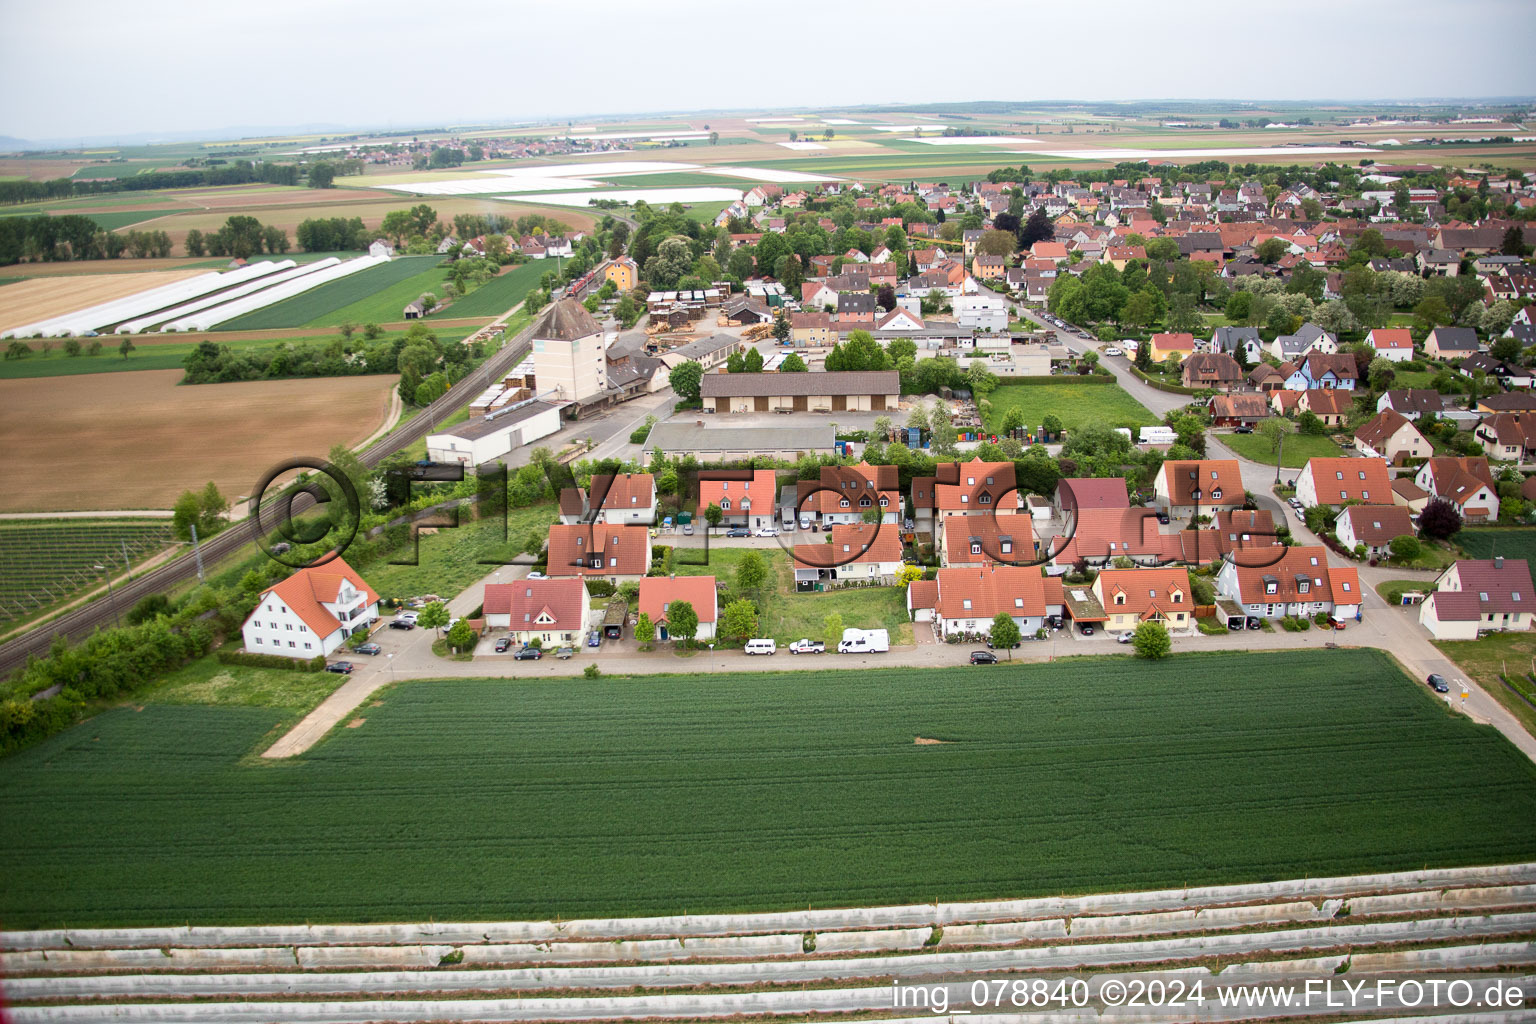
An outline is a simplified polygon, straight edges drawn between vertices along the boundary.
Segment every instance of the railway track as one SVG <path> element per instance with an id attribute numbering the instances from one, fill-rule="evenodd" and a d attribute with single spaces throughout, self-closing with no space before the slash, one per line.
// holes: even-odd
<path id="1" fill-rule="evenodd" d="M 75 643 L 114 618 L 114 606 L 120 614 L 147 596 L 164 591 L 196 575 L 196 556 L 189 551 L 114 589 L 112 601 L 94 599 L 0 646 L 0 677 L 5 677 L 25 664 L 30 655 L 44 653 L 59 635 Z M 532 329 L 531 323 L 474 371 L 450 387 L 446 393 L 402 429 L 392 433 L 358 454 L 361 461 L 371 469 L 391 454 L 428 435 L 437 424 L 488 386 L 490 381 L 521 361 L 529 353 Z M 210 565 L 256 542 L 256 516 L 251 517 L 200 544 L 205 564 Z M 293 503 L 295 514 L 304 510 L 313 500 L 302 494 Z M 262 504 L 262 513 L 275 512 L 280 499 L 272 498 Z M 305 453 L 323 457 L 325 452 Z"/>

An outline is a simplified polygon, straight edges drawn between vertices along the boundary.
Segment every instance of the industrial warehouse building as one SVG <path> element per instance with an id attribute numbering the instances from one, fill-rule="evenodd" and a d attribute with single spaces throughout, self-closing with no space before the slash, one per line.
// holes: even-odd
<path id="1" fill-rule="evenodd" d="M 512 450 L 557 432 L 560 428 L 559 406 L 536 400 L 529 400 L 506 409 L 427 436 L 426 441 L 428 458 L 435 462 L 480 465 L 509 454 Z"/>
<path id="2" fill-rule="evenodd" d="M 701 381 L 701 400 L 706 412 L 803 412 L 880 411 L 897 408 L 900 396 L 899 372 L 891 371 L 874 371 L 708 374 Z"/>
<path id="3" fill-rule="evenodd" d="M 831 455 L 836 453 L 835 430 L 831 423 L 788 427 L 705 427 L 701 421 L 660 423 L 653 427 L 642 452 L 642 462 L 649 464 L 658 450 L 671 458 L 692 455 L 701 462 L 716 463 L 747 461 L 759 457 L 774 458 L 792 461 L 803 455 Z"/>

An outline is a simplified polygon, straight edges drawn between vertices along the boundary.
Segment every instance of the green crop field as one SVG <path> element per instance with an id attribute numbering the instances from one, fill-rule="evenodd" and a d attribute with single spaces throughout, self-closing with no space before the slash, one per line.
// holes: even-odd
<path id="1" fill-rule="evenodd" d="M 366 299 L 406 279 L 421 273 L 435 265 L 438 256 L 398 257 L 390 262 L 320 286 L 222 324 L 215 329 L 222 331 L 286 329 L 305 326 L 349 305 Z M 399 308 L 384 321 L 393 322 L 402 319 Z"/>
<path id="2" fill-rule="evenodd" d="M 15 521 L 0 522 L 0 628 L 28 619 L 105 583 L 108 572 L 115 576 L 173 543 L 169 521 L 162 518 L 118 521 L 97 520 Z"/>
<path id="3" fill-rule="evenodd" d="M 454 303 L 444 312 L 444 316 L 460 318 L 471 317 L 497 317 L 519 303 L 537 285 L 544 273 L 554 271 L 554 265 L 548 261 L 531 261 L 527 263 L 504 269 L 501 274 Z"/>
<path id="4" fill-rule="evenodd" d="M 356 324 L 393 322 L 403 320 L 403 307 L 425 293 L 431 293 L 441 301 L 445 298 L 443 286 L 446 280 L 446 271 L 437 266 L 438 260 L 434 259 L 416 259 L 414 263 L 418 272 L 338 309 L 333 310 L 308 322 L 305 326 L 337 326 L 349 322 Z"/>
<path id="5" fill-rule="evenodd" d="M 1284 467 L 1300 469 L 1313 457 L 1336 457 L 1342 455 L 1342 449 L 1328 436 L 1309 435 L 1294 433 L 1285 437 L 1282 455 Z M 1256 432 L 1244 435 L 1225 433 L 1219 434 L 1219 441 L 1242 458 L 1269 465 L 1275 465 L 1275 456 L 1269 439 Z"/>
<path id="6" fill-rule="evenodd" d="M 1132 428 L 1159 423 L 1159 419 L 1116 383 L 1098 385 L 1072 382 L 1071 378 L 1062 378 L 1062 382 L 1042 385 L 1010 385 L 1005 381 L 989 396 L 992 406 L 986 421 L 989 430 L 998 431 L 1009 409 L 1018 408 L 1023 412 L 1025 425 L 1034 428 L 1039 426 L 1044 416 L 1053 414 L 1060 418 L 1064 427 L 1069 431 L 1093 424 Z"/>
<path id="7" fill-rule="evenodd" d="M 1486 559 L 1497 555 L 1525 560 L 1536 566 L 1536 528 L 1485 528 L 1478 527 L 1461 530 L 1453 539 L 1470 557 Z"/>
<path id="8" fill-rule="evenodd" d="M 1377 651 L 1183 655 L 1158 664 L 1114 657 L 988 668 L 840 671 L 831 655 L 824 673 L 411 682 L 380 693 L 360 728 L 338 730 L 294 764 L 256 764 L 249 758 L 287 708 L 142 705 L 108 712 L 8 760 L 1 771 L 0 916 L 10 928 L 286 922 L 535 919 L 913 903 L 1193 885 L 1532 860 L 1536 855 L 1536 768 L 1499 734 L 1446 711 Z M 1476 778 L 1477 786 L 1446 786 L 1446 778 Z"/>
<path id="9" fill-rule="evenodd" d="M 111 231 L 130 227 L 142 222 L 176 213 L 187 212 L 187 209 L 158 207 L 153 207 L 137 210 L 92 213 L 89 208 L 81 208 L 74 210 L 59 210 L 59 214 L 72 213 L 89 216 L 101 229 Z M 0 216 L 35 216 L 42 212 L 35 207 L 8 207 Z"/>

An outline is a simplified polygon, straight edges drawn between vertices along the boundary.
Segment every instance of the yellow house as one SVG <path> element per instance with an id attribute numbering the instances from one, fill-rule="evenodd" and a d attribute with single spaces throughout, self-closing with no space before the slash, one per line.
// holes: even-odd
<path id="1" fill-rule="evenodd" d="M 1184 631 L 1192 627 L 1194 622 L 1193 598 L 1187 570 L 1180 568 L 1140 568 L 1136 569 L 1106 569 L 1101 571 L 1092 588 L 1108 617 L 1104 627 L 1111 632 L 1133 631 L 1144 621 L 1158 621 L 1171 631 Z"/>
<path id="2" fill-rule="evenodd" d="M 627 292 L 633 290 L 638 282 L 639 267 L 630 257 L 625 256 L 610 262 L 604 270 L 605 280 L 613 283 L 619 292 Z"/>
<path id="3" fill-rule="evenodd" d="M 1150 354 L 1152 361 L 1162 363 L 1171 355 L 1176 354 L 1181 362 L 1194 352 L 1194 336 L 1187 332 L 1166 332 L 1154 334 L 1150 340 Z"/>
<path id="4" fill-rule="evenodd" d="M 979 254 L 972 260 L 972 274 L 978 279 L 1001 279 L 1006 275 L 1007 263 L 1005 257 L 985 254 Z"/>

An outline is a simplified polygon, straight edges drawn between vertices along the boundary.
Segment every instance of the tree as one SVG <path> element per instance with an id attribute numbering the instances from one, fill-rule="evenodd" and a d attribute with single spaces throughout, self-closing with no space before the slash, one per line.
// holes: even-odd
<path id="1" fill-rule="evenodd" d="M 446 626 L 451 617 L 446 605 L 441 601 L 428 603 L 418 614 L 418 625 L 426 629 L 438 629 Z"/>
<path id="2" fill-rule="evenodd" d="M 187 489 L 178 497 L 173 505 L 173 531 L 180 540 L 190 540 L 193 526 L 197 523 L 201 509 L 201 505 L 197 493 Z"/>
<path id="3" fill-rule="evenodd" d="M 1296 427 L 1293 422 L 1283 417 L 1271 416 L 1261 420 L 1257 427 L 1257 432 L 1269 441 L 1271 454 L 1280 455 L 1285 437 L 1295 431 Z"/>
<path id="4" fill-rule="evenodd" d="M 1297 418 L 1297 427 L 1300 433 L 1311 436 L 1325 436 L 1328 432 L 1328 428 L 1322 419 L 1310 411 L 1302 411 Z"/>
<path id="5" fill-rule="evenodd" d="M 666 610 L 668 634 L 675 641 L 692 641 L 697 632 L 699 622 L 697 613 L 690 601 L 671 601 Z"/>
<path id="6" fill-rule="evenodd" d="M 198 527 L 200 536 L 205 537 L 213 535 L 227 525 L 226 516 L 230 509 L 230 503 L 221 493 L 213 481 L 209 481 L 199 495 Z"/>
<path id="7" fill-rule="evenodd" d="M 825 646 L 835 651 L 842 638 L 844 627 L 842 616 L 836 612 L 825 617 L 823 623 Z"/>
<path id="8" fill-rule="evenodd" d="M 711 502 L 705 509 L 704 517 L 711 528 L 718 527 L 723 519 L 723 512 L 719 505 Z"/>
<path id="9" fill-rule="evenodd" d="M 1025 425 L 1024 416 L 1021 408 L 1017 406 L 1010 406 L 1004 414 L 1001 424 L 1001 432 L 1007 436 Z"/>
<path id="10" fill-rule="evenodd" d="M 921 430 L 928 430 L 930 425 L 926 400 L 919 400 L 913 407 L 906 422 L 909 428 L 917 428 Z"/>
<path id="11" fill-rule="evenodd" d="M 808 368 L 803 358 L 798 353 L 790 352 L 780 364 L 778 372 L 807 372 Z"/>
<path id="12" fill-rule="evenodd" d="M 1523 228 L 1517 224 L 1506 229 L 1503 238 L 1501 248 L 1501 254 L 1511 256 L 1526 256 L 1526 250 L 1523 235 Z"/>
<path id="13" fill-rule="evenodd" d="M 188 231 L 184 243 L 187 256 L 192 257 L 200 257 L 206 255 L 206 245 L 202 231 L 194 228 Z"/>
<path id="14" fill-rule="evenodd" d="M 721 611 L 719 632 L 722 637 L 735 641 L 742 641 L 755 637 L 758 629 L 758 616 L 757 609 L 753 602 L 743 598 L 728 603 Z"/>
<path id="15" fill-rule="evenodd" d="M 994 229 L 985 231 L 977 241 L 975 247 L 976 253 L 994 256 L 1001 256 L 1005 257 L 1010 255 L 1017 249 L 1017 239 L 1014 233 Z"/>
<path id="16" fill-rule="evenodd" d="M 745 356 L 739 351 L 735 351 L 730 354 L 726 363 L 726 372 L 730 374 L 746 373 L 746 363 Z"/>
<path id="17" fill-rule="evenodd" d="M 1169 332 L 1196 332 L 1202 330 L 1205 322 L 1197 310 L 1194 296 L 1184 292 L 1174 293 L 1170 301 L 1166 321 Z"/>
<path id="18" fill-rule="evenodd" d="M 792 328 L 789 318 L 781 307 L 775 315 L 772 335 L 779 344 L 786 344 L 790 341 Z"/>
<path id="19" fill-rule="evenodd" d="M 1134 360 L 1135 366 L 1144 373 L 1149 372 L 1152 366 L 1151 349 L 1151 340 L 1144 339 L 1138 344 Z"/>
<path id="20" fill-rule="evenodd" d="M 1234 324 L 1246 323 L 1252 311 L 1254 295 L 1250 292 L 1245 290 L 1231 292 L 1223 310 L 1228 321 Z"/>
<path id="21" fill-rule="evenodd" d="M 1421 513 L 1419 523 L 1420 534 L 1427 539 L 1436 540 L 1445 540 L 1460 530 L 1462 522 L 1460 513 L 1452 502 L 1446 498 L 1438 496 L 1430 499 Z"/>
<path id="22" fill-rule="evenodd" d="M 735 575 L 735 584 L 739 590 L 748 593 L 760 592 L 766 586 L 769 576 L 769 569 L 767 561 L 759 551 L 751 550 L 744 555 L 738 564 Z"/>
<path id="23" fill-rule="evenodd" d="M 878 307 L 888 312 L 896 309 L 897 299 L 894 288 L 888 283 L 880 286 L 877 292 L 876 303 Z"/>
<path id="24" fill-rule="evenodd" d="M 1274 265 L 1285 255 L 1289 247 L 1287 243 L 1280 238 L 1272 237 L 1260 244 L 1255 251 L 1256 259 L 1265 264 Z"/>
<path id="25" fill-rule="evenodd" d="M 476 640 L 476 634 L 467 621 L 461 618 L 448 631 L 446 637 L 446 643 L 451 650 L 457 653 L 472 648 Z"/>
<path id="26" fill-rule="evenodd" d="M 1372 390 L 1379 394 L 1389 390 L 1395 380 L 1396 372 L 1392 362 L 1382 357 L 1377 357 L 1370 362 L 1367 372 L 1367 378 Z"/>
<path id="27" fill-rule="evenodd" d="M 690 360 L 679 365 L 670 371 L 668 379 L 673 390 L 683 399 L 690 402 L 699 400 L 703 370 L 702 364 Z"/>
<path id="28" fill-rule="evenodd" d="M 634 635 L 642 650 L 648 650 L 655 639 L 655 626 L 648 614 L 641 612 L 638 617 L 634 629 Z"/>
<path id="29" fill-rule="evenodd" d="M 1044 207 L 1040 206 L 1034 209 L 1021 228 L 1018 236 L 1019 248 L 1028 250 L 1036 241 L 1048 241 L 1054 237 L 1054 227 Z"/>
<path id="30" fill-rule="evenodd" d="M 1171 653 L 1171 639 L 1165 626 L 1159 622 L 1147 621 L 1137 626 L 1132 639 L 1132 646 L 1137 657 L 1152 660 L 1158 660 L 1168 657 Z"/>
<path id="31" fill-rule="evenodd" d="M 942 458 L 953 456 L 957 452 L 958 433 L 955 427 L 944 417 L 939 417 L 932 425 L 930 441 L 930 450 L 935 457 Z"/>
<path id="32" fill-rule="evenodd" d="M 1040 426 L 1042 430 L 1051 438 L 1058 438 L 1064 429 L 1064 425 L 1058 416 L 1054 414 L 1047 414 L 1042 418 Z"/>
<path id="33" fill-rule="evenodd" d="M 381 223 L 381 232 L 394 241 L 397 247 L 403 247 L 406 241 L 413 232 L 415 221 L 409 210 L 394 210 L 386 214 Z"/>
<path id="34" fill-rule="evenodd" d="M 1019 627 L 1012 617 L 1005 612 L 998 612 L 994 618 L 989 633 L 989 639 L 993 648 L 1007 650 L 1010 661 L 1012 656 L 1011 652 L 1015 644 L 1019 643 L 1021 638 Z"/>
<path id="35" fill-rule="evenodd" d="M 1519 359 L 1523 350 L 1519 339 L 1511 337 L 1497 339 L 1490 348 L 1490 354 L 1494 359 L 1504 362 L 1512 362 Z"/>
<path id="36" fill-rule="evenodd" d="M 123 359 L 126 360 L 131 352 L 135 350 L 136 347 L 130 339 L 125 336 L 117 348 Z"/>
<path id="37" fill-rule="evenodd" d="M 1488 337 L 1493 338 L 1501 336 L 1509 329 L 1518 310 L 1514 302 L 1506 299 L 1501 299 L 1491 304 L 1483 314 L 1479 326 Z M 1504 357 L 1494 356 L 1502 359 L 1518 358 L 1518 348 L 1515 356 Z"/>
<path id="38" fill-rule="evenodd" d="M 747 350 L 744 360 L 744 371 L 748 373 L 758 373 L 762 372 L 764 359 L 760 351 L 754 347 Z"/>
<path id="39" fill-rule="evenodd" d="M 922 578 L 923 570 L 919 566 L 909 563 L 902 563 L 896 574 L 895 580 L 897 585 L 906 588 L 914 581 Z"/>
<path id="40" fill-rule="evenodd" d="M 1390 548 L 1393 559 L 1403 562 L 1409 562 L 1419 557 L 1422 552 L 1422 546 L 1418 539 L 1410 535 L 1403 535 L 1393 538 L 1390 542 Z"/>

